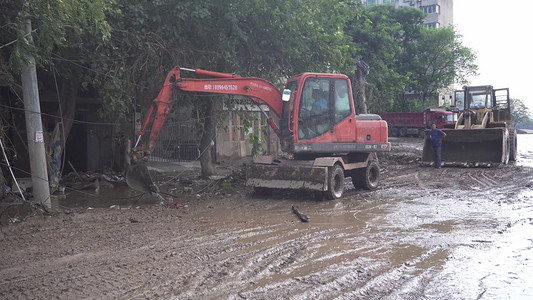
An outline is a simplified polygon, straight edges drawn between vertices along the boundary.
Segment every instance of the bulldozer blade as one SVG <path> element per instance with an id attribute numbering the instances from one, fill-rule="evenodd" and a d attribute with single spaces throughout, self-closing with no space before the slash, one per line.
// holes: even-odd
<path id="1" fill-rule="evenodd" d="M 283 160 L 276 164 L 251 163 L 246 166 L 246 185 L 255 187 L 266 188 L 293 189 L 303 189 L 319 191 L 323 191 L 327 190 L 327 177 L 328 171 L 327 167 L 321 167 L 313 166 L 313 162 L 307 162 L 287 160 Z"/>
<path id="2" fill-rule="evenodd" d="M 509 136 L 506 128 L 487 128 L 483 129 L 443 129 L 447 136 L 443 139 L 442 146 L 442 162 L 446 165 L 456 165 L 475 164 L 498 165 L 507 163 L 509 155 Z M 422 162 L 433 162 L 431 147 L 431 143 L 428 132 L 426 131 L 423 150 Z"/>
<path id="3" fill-rule="evenodd" d="M 129 187 L 135 190 L 140 192 L 149 194 L 158 193 L 157 188 L 153 181 L 148 169 L 144 163 L 139 161 L 130 166 L 126 174 L 126 181 Z"/>

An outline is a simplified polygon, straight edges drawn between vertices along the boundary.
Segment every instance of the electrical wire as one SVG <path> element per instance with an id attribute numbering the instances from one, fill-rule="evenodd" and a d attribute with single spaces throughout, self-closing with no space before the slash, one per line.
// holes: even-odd
<path id="1" fill-rule="evenodd" d="M 73 123 L 80 124 L 96 125 L 119 126 L 127 126 L 132 124 L 129 122 L 121 123 L 103 122 L 99 122 L 83 121 L 75 119 L 67 118 L 61 118 L 55 115 L 45 113 L 41 112 L 40 115 L 53 118 L 58 118 L 64 120 L 72 121 Z M 173 122 L 172 125 L 177 125 L 189 123 L 221 115 L 225 112 L 217 112 L 208 116 L 177 122 Z M 19 111 L 27 111 L 27 109 L 1 104 L 0 103 L 0 107 L 6 108 Z M 34 111 L 30 111 L 28 112 L 38 114 L 38 112 Z"/>

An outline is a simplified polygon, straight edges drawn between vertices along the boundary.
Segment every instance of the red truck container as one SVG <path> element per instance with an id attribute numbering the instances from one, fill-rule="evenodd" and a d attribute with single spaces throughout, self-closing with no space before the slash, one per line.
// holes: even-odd
<path id="1" fill-rule="evenodd" d="M 441 129 L 447 124 L 455 124 L 457 117 L 456 113 L 442 110 L 434 110 L 428 109 L 422 112 L 391 112 L 383 114 L 382 119 L 387 120 L 389 131 L 389 136 L 398 137 L 398 136 L 403 137 L 410 135 L 422 137 L 424 136 L 424 130 L 431 128 L 431 124 L 434 123 Z"/>

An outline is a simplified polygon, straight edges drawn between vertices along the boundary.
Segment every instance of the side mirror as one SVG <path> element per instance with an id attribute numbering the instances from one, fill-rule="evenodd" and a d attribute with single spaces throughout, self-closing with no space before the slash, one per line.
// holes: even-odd
<path id="1" fill-rule="evenodd" d="M 290 100 L 291 94 L 291 90 L 289 89 L 284 89 L 282 95 L 282 101 L 285 101 L 286 102 Z"/>

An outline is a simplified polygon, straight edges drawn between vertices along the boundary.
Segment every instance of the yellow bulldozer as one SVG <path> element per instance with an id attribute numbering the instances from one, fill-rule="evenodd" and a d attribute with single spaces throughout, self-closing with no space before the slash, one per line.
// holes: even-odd
<path id="1" fill-rule="evenodd" d="M 455 109 L 458 113 L 458 118 L 456 123 L 443 130 L 447 135 L 442 144 L 442 160 L 444 165 L 494 166 L 504 164 L 516 160 L 517 145 L 516 130 L 511 128 L 511 114 L 509 92 L 509 88 L 495 89 L 489 85 L 482 86 L 466 86 L 461 90 L 455 92 Z M 425 133 L 422 161 L 428 163 L 432 161 L 431 145 L 428 132 Z"/>

